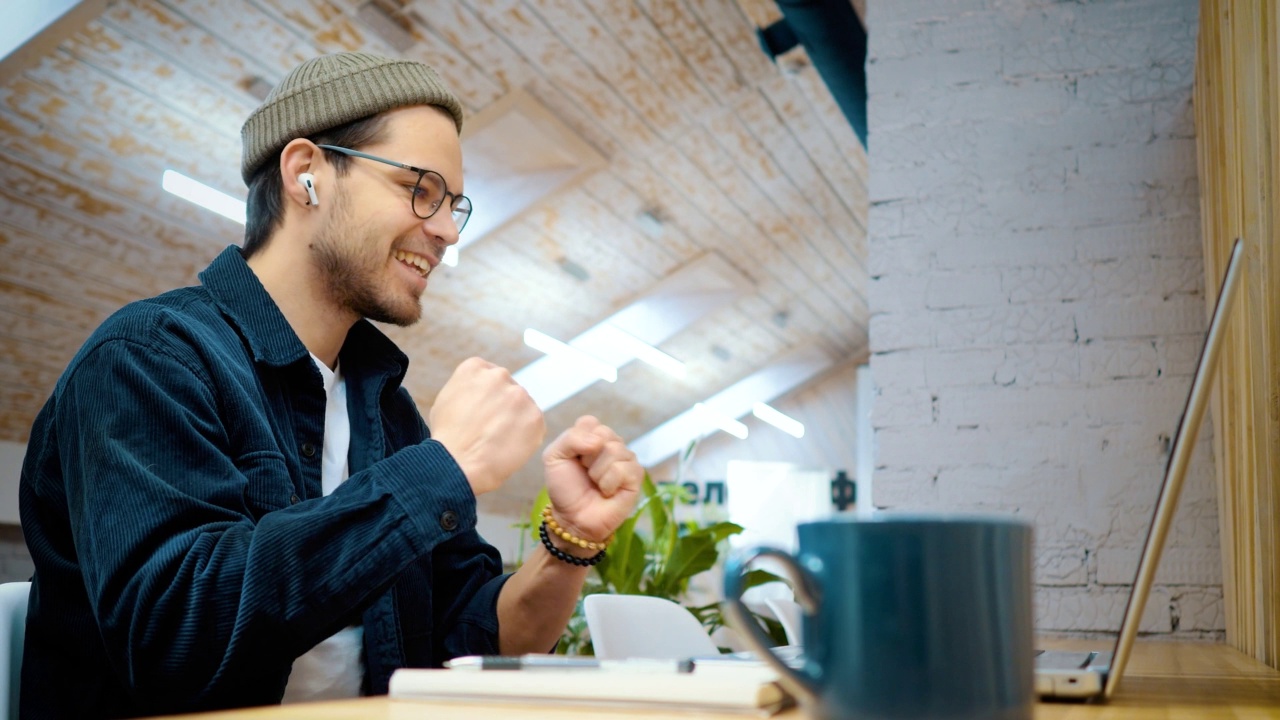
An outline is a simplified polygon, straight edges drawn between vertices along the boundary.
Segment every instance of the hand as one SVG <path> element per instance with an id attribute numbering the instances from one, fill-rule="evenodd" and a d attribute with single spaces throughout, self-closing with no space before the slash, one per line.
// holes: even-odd
<path id="1" fill-rule="evenodd" d="M 498 488 L 533 455 L 545 437 L 545 422 L 540 410 L 526 391 L 514 381 L 508 370 L 474 356 L 461 363 L 439 393 L 429 415 L 432 437 L 442 443 L 463 471 L 476 496 Z"/>
<path id="2" fill-rule="evenodd" d="M 631 515 L 638 500 L 643 471 L 634 454 L 614 431 L 592 416 L 583 416 L 571 427 L 554 440 L 543 453 L 547 489 L 558 522 L 571 533 L 587 540 L 603 541 Z"/>

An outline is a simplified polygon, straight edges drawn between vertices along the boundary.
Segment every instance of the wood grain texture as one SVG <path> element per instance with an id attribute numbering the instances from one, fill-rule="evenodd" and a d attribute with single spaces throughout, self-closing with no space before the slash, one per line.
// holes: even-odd
<path id="1" fill-rule="evenodd" d="M 1206 287 L 1217 288 L 1236 237 L 1245 240 L 1245 258 L 1241 290 L 1230 321 L 1211 406 L 1215 430 L 1213 440 L 1218 476 L 1227 636 L 1228 643 L 1274 667 L 1280 666 L 1280 507 L 1280 204 L 1275 191 L 1280 185 L 1280 132 L 1276 123 L 1280 105 L 1280 19 L 1274 3 L 1232 3 L 1221 0 L 1201 0 L 1195 100 Z"/>
<path id="2" fill-rule="evenodd" d="M 636 362 L 623 368 L 618 384 L 597 383 L 547 415 L 551 426 L 566 426 L 580 413 L 595 413 L 632 438 L 798 346 L 814 345 L 836 356 L 866 347 L 866 157 L 815 72 L 801 68 L 786 74 L 761 53 L 753 21 L 777 12 L 770 0 L 379 0 L 115 0 L 0 85 L 0 377 L 11 390 L 0 399 L 0 439 L 20 440 L 70 357 L 103 318 L 127 302 L 196 282 L 196 275 L 223 247 L 240 241 L 242 227 L 162 191 L 159 176 L 171 168 L 242 199 L 239 127 L 266 91 L 299 62 L 327 51 L 356 50 L 401 55 L 433 64 L 459 95 L 469 115 L 481 112 L 519 88 L 531 94 L 608 161 L 596 174 L 464 249 L 460 267 L 438 269 L 425 296 L 422 323 L 387 331 L 412 357 L 406 386 L 425 413 L 459 361 L 476 354 L 515 370 L 540 357 L 520 341 L 528 326 L 568 340 L 647 292 L 654 284 L 708 253 L 716 253 L 751 281 L 750 293 L 663 343 L 690 368 L 686 378 L 675 382 Z M 485 503 L 521 509 L 542 481 L 532 466 Z"/>

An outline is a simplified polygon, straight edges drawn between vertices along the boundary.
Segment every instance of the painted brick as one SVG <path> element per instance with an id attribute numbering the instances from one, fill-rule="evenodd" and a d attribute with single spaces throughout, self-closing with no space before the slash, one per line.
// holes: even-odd
<path id="1" fill-rule="evenodd" d="M 1079 379 L 1079 358 L 1077 345 L 1073 342 L 1012 346 L 1006 349 L 1006 358 L 994 377 L 996 384 L 1027 386 L 1068 383 Z"/>
<path id="2" fill-rule="evenodd" d="M 1039 587 L 1036 592 L 1035 613 L 1035 626 L 1038 631 L 1117 631 L 1121 624 L 1129 593 L 1125 588 L 1090 588 L 1086 593 L 1073 588 Z M 1155 587 L 1147 600 L 1139 631 L 1169 633 L 1172 629 L 1170 606 L 1170 594 L 1166 588 Z"/>
<path id="3" fill-rule="evenodd" d="M 1081 339 L 1140 338 L 1203 332 L 1206 324 L 1203 299 L 1196 297 L 1180 296 L 1167 299 L 1152 297 L 1093 301 L 1076 304 L 1075 317 Z"/>
<path id="4" fill-rule="evenodd" d="M 1087 585 L 1089 556 L 1088 551 L 1077 546 L 1045 546 L 1036 544 L 1033 571 L 1034 583 L 1039 586 L 1080 586 Z"/>
<path id="5" fill-rule="evenodd" d="M 1157 346 L 1159 353 L 1159 363 L 1161 374 L 1165 377 L 1190 377 L 1194 374 L 1204 342 L 1204 333 L 1200 332 L 1192 335 L 1178 336 L 1167 336 L 1157 340 Z"/>
<path id="6" fill-rule="evenodd" d="M 869 281 L 869 305 L 873 313 L 885 314 L 920 311 L 922 300 L 925 296 L 931 280 L 927 275 L 906 274 L 898 272 L 874 277 Z"/>
<path id="7" fill-rule="evenodd" d="M 877 385 L 895 388 L 918 388 L 926 386 L 925 365 L 926 358 L 933 354 L 929 351 L 901 351 L 873 354 L 869 360 L 873 380 Z"/>
<path id="8" fill-rule="evenodd" d="M 1172 595 L 1171 602 L 1173 629 L 1184 631 L 1225 631 L 1225 615 L 1221 588 L 1197 588 L 1171 588 Z"/>
<path id="9" fill-rule="evenodd" d="M 894 313 L 873 315 L 870 320 L 869 331 L 872 352 L 882 352 L 927 347 L 932 346 L 932 318 L 922 313 Z"/>
<path id="10" fill-rule="evenodd" d="M 1160 359 L 1156 341 L 1099 341 L 1080 345 L 1081 378 L 1086 382 L 1100 384 L 1115 380 L 1144 379 L 1155 378 L 1160 372 Z"/>
<path id="11" fill-rule="evenodd" d="M 948 347 L 984 345 L 1009 345 L 1073 341 L 1076 335 L 1074 314 L 1064 306 L 1024 305 L 940 311 L 934 313 L 934 329 L 937 347 Z"/>
<path id="12" fill-rule="evenodd" d="M 876 429 L 876 503 L 882 487 L 899 506 L 1011 512 L 1035 524 L 1038 621 L 1042 630 L 1115 632 L 1129 591 L 1117 574 L 1117 553 L 1133 553 L 1143 543 L 1206 321 L 1192 95 L 1197 7 L 1195 0 L 1130 0 L 1124 3 L 1065 3 L 1040 0 L 903 1 L 877 4 L 869 63 L 872 206 L 868 266 L 887 292 L 873 297 L 872 347 L 886 373 L 875 378 L 895 426 Z M 1194 573 L 1160 578 L 1143 629 L 1154 632 L 1221 633 L 1222 595 L 1212 571 L 1219 535 L 1208 422 L 1201 431 L 1168 547 L 1200 561 Z M 931 424 L 901 424 L 923 420 L 926 393 Z"/>
<path id="13" fill-rule="evenodd" d="M 1071 240 L 1075 233 L 1055 228 L 1043 228 L 1037 230 L 1022 232 L 1004 232 L 991 235 L 960 236 L 953 238 L 951 243 L 934 251 L 934 264 L 937 269 L 950 270 L 966 270 L 976 268 L 1009 267 L 1070 262 L 1076 256 Z"/>
<path id="14" fill-rule="evenodd" d="M 874 428 L 881 428 L 929 425 L 933 423 L 933 417 L 931 395 L 927 390 L 913 389 L 886 389 L 877 392 L 871 414 L 871 423 Z"/>
<path id="15" fill-rule="evenodd" d="M 1132 257 L 1149 257 L 1202 259 L 1199 218 L 1163 218 L 1147 222 L 1133 222 L 1080 229 L 1074 239 L 1078 259 L 1082 261 L 1101 261 Z"/>
<path id="16" fill-rule="evenodd" d="M 951 386 L 994 384 L 997 372 L 1005 361 L 1006 351 L 1001 348 L 982 348 L 967 350 L 955 350 L 925 354 L 925 372 L 928 385 L 933 388 L 943 388 Z"/>
<path id="17" fill-rule="evenodd" d="M 879 508 L 906 510 L 921 510 L 939 508 L 934 471 L 926 468 L 916 470 L 896 470 L 892 471 L 877 469 L 874 478 L 874 504 Z"/>
<path id="18" fill-rule="evenodd" d="M 1007 304 L 1008 300 L 1001 284 L 1001 274 L 996 272 L 974 273 L 934 273 L 928 279 L 925 295 L 925 306 L 931 309 L 944 309 L 967 308 Z"/>
<path id="19" fill-rule="evenodd" d="M 1220 586 L 1222 582 L 1221 555 L 1217 548 L 1194 548 L 1170 547 L 1163 550 L 1156 574 L 1156 583 L 1166 585 Z M 1134 581 L 1141 553 L 1141 547 L 1129 548 L 1102 548 L 1097 551 L 1097 583 L 1104 585 L 1128 585 Z"/>

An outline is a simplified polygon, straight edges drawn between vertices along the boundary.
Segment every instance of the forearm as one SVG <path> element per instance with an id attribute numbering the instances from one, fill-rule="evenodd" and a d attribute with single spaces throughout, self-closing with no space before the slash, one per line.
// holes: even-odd
<path id="1" fill-rule="evenodd" d="M 517 655 L 531 652 L 542 653 L 549 652 L 562 635 L 573 612 L 590 568 L 572 565 L 552 557 L 545 547 L 539 544 L 519 570 L 509 579 L 499 595 L 498 604 L 500 652 L 505 655 Z M 578 548 L 569 549 L 564 543 L 557 545 L 567 552 L 583 554 Z"/>

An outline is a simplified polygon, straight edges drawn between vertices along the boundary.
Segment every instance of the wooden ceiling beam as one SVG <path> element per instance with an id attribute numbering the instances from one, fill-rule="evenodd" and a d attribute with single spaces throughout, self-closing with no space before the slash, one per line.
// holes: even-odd
<path id="1" fill-rule="evenodd" d="M 9 80 L 27 68 L 35 65 L 44 57 L 50 54 L 67 38 L 84 28 L 88 23 L 101 15 L 107 7 L 108 0 L 66 0 L 56 3 L 45 0 L 17 0 L 18 8 L 8 8 L 6 14 L 10 19 L 5 23 L 10 29 L 0 36 L 0 85 L 7 84 Z M 33 30 L 34 34 L 22 37 Z M 23 19 L 30 21 L 24 24 Z"/>

